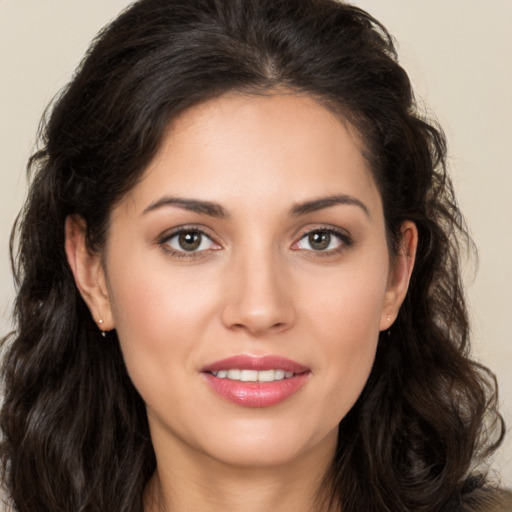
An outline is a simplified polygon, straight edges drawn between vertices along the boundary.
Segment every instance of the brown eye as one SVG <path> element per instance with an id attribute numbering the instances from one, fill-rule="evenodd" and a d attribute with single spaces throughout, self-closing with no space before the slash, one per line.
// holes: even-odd
<path id="1" fill-rule="evenodd" d="M 309 244 L 313 250 L 322 251 L 328 248 L 331 242 L 331 233 L 324 231 L 318 231 L 308 234 L 308 240 Z"/>
<path id="2" fill-rule="evenodd" d="M 196 232 L 190 232 L 188 233 L 182 233 L 178 235 L 178 243 L 180 248 L 185 251 L 194 251 L 198 249 L 201 245 L 202 235 Z"/>
<path id="3" fill-rule="evenodd" d="M 338 249 L 351 245 L 351 241 L 348 234 L 340 233 L 333 229 L 316 229 L 305 234 L 295 243 L 293 248 L 296 249 L 318 252 L 323 252 L 327 253 L 334 252 Z"/>
<path id="4" fill-rule="evenodd" d="M 220 248 L 211 238 L 201 231 L 191 230 L 184 230 L 182 231 L 178 231 L 162 240 L 161 243 L 167 245 L 176 253 L 197 253 L 209 250 L 216 250 Z"/>

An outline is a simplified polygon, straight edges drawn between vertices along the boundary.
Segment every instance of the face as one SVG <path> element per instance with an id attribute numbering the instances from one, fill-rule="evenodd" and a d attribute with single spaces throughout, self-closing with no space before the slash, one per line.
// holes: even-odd
<path id="1" fill-rule="evenodd" d="M 409 271 L 407 264 L 391 264 L 385 234 L 381 198 L 361 151 L 361 145 L 352 127 L 307 96 L 299 95 L 260 97 L 228 95 L 190 109 L 172 123 L 161 148 L 141 180 L 113 211 L 106 248 L 99 271 L 99 290 L 85 294 L 94 316 L 104 317 L 104 328 L 116 328 L 130 377 L 146 403 L 155 453 L 192 454 L 235 465 L 269 465 L 295 461 L 313 452 L 328 458 L 335 448 L 338 425 L 360 395 L 370 373 L 380 331 L 390 326 L 405 292 Z"/>

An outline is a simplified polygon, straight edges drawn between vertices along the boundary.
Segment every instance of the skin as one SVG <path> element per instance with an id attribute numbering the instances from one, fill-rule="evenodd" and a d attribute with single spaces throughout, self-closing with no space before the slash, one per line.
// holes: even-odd
<path id="1" fill-rule="evenodd" d="M 158 153 L 141 180 L 114 209 L 104 253 L 90 253 L 85 244 L 85 223 L 77 217 L 69 217 L 66 224 L 66 251 L 79 288 L 94 317 L 103 330 L 116 329 L 130 376 L 145 402 L 158 468 L 146 492 L 147 510 L 190 510 L 191 502 L 195 511 L 310 511 L 321 480 L 332 459 L 337 439 L 337 426 L 361 393 L 374 361 L 379 331 L 390 327 L 406 294 L 418 236 L 413 222 L 402 225 L 402 251 L 391 260 L 386 239 L 381 197 L 362 154 L 358 135 L 350 125 L 307 96 L 287 94 L 258 97 L 229 94 L 189 109 L 172 123 Z M 228 401 L 211 390 L 200 370 L 209 363 L 239 354 L 285 356 L 310 369 L 306 385 L 285 401 L 270 407 L 247 408 Z M 182 204 L 159 204 L 168 197 L 213 202 L 225 212 L 224 217 L 191 210 Z M 173 230 L 199 228 L 206 233 L 197 251 L 184 252 Z M 348 204 L 317 205 L 316 211 L 299 211 L 298 205 L 335 195 L 349 197 Z M 327 249 L 312 245 L 308 233 L 316 230 L 317 236 L 333 229 Z"/>

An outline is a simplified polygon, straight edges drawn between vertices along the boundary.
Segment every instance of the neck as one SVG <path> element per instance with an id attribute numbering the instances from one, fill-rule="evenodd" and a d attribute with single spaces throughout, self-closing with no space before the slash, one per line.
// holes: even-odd
<path id="1" fill-rule="evenodd" d="M 330 462 L 330 457 L 323 464 L 319 464 L 318 453 L 305 455 L 300 461 L 268 467 L 231 467 L 213 459 L 205 460 L 200 456 L 191 461 L 173 457 L 174 463 L 170 464 L 165 460 L 158 461 L 157 469 L 146 489 L 144 512 L 182 512 L 191 510 L 191 503 L 195 512 L 265 512 L 271 510 L 275 512 L 339 512 L 339 506 L 328 507 L 328 499 L 322 499 L 322 484 Z"/>

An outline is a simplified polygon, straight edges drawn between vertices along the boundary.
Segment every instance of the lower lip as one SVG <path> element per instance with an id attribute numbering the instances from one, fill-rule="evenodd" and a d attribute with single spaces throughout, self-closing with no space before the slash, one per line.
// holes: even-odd
<path id="1" fill-rule="evenodd" d="M 228 400 L 238 405 L 255 408 L 269 407 L 281 403 L 296 393 L 306 382 L 310 372 L 305 372 L 286 379 L 270 382 L 245 382 L 223 378 L 216 377 L 210 373 L 205 373 L 206 380 L 212 390 Z"/>

